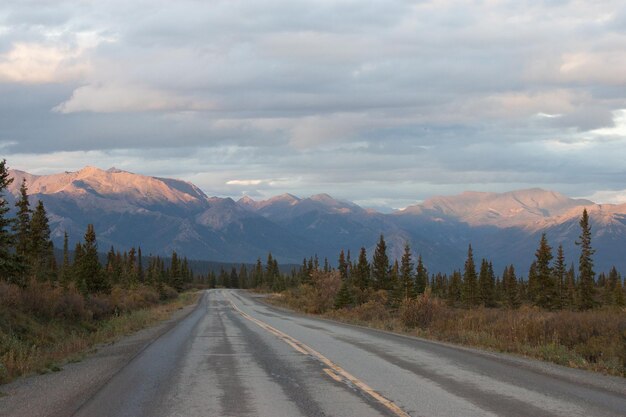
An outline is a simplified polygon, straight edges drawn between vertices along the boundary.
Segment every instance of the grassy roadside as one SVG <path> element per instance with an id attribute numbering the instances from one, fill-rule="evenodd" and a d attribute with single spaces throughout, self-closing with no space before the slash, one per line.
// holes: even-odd
<path id="1" fill-rule="evenodd" d="M 524 306 L 518 310 L 478 308 L 470 310 L 450 307 L 438 299 L 426 295 L 402 305 L 399 309 L 389 309 L 383 296 L 356 307 L 339 309 L 327 308 L 311 308 L 311 298 L 307 291 L 294 290 L 272 295 L 267 300 L 272 304 L 319 317 L 408 335 L 538 359 L 570 367 L 594 371 L 610 375 L 626 377 L 626 310 L 614 308 L 582 312 L 568 311 L 551 312 L 532 307 Z"/>
<path id="2" fill-rule="evenodd" d="M 68 317 L 45 317 L 2 305 L 0 309 L 0 383 L 7 383 L 19 376 L 35 373 L 44 373 L 58 371 L 62 363 L 78 361 L 92 348 L 98 344 L 111 342 L 168 318 L 177 310 L 194 303 L 198 300 L 200 293 L 195 291 L 182 293 L 175 298 L 160 302 L 144 305 L 138 308 L 117 311 L 113 314 L 96 320 L 79 319 Z"/>

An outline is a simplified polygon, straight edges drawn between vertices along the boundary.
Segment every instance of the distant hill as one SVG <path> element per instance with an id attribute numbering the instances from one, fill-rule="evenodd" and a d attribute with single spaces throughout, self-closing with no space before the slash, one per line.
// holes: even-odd
<path id="1" fill-rule="evenodd" d="M 523 275 L 533 258 L 541 233 L 546 232 L 552 246 L 564 245 L 568 262 L 577 262 L 578 250 L 574 243 L 579 234 L 578 220 L 583 208 L 588 208 L 591 218 L 597 271 L 608 270 L 613 264 L 626 273 L 626 205 L 598 205 L 591 201 L 571 198 L 552 191 L 532 189 L 501 193 L 466 192 L 456 196 L 437 197 L 389 214 L 364 209 L 351 202 L 338 200 L 324 193 L 305 198 L 285 194 L 261 201 L 246 197 L 234 202 L 231 198 L 209 197 L 193 184 L 179 180 L 144 176 L 112 168 L 108 170 L 86 167 L 80 171 L 38 176 L 15 170 L 10 173 L 16 178 L 10 189 L 12 204 L 22 178 L 26 178 L 33 201 L 42 199 L 49 213 L 55 243 L 59 248 L 65 231 L 69 232 L 71 245 L 81 238 L 88 223 L 95 224 L 101 252 L 112 245 L 122 250 L 141 245 L 145 254 L 169 255 L 175 250 L 191 259 L 230 263 L 255 262 L 257 258 L 265 259 L 269 250 L 282 263 L 301 263 L 303 258 L 315 254 L 334 263 L 341 249 L 351 250 L 354 258 L 362 245 L 371 253 L 380 234 L 384 233 L 392 257 L 400 257 L 405 240 L 410 241 L 415 252 L 421 253 L 430 271 L 448 272 L 462 267 L 468 244 L 472 243 L 476 257 L 489 257 L 499 273 L 506 264 L 513 263 Z"/>

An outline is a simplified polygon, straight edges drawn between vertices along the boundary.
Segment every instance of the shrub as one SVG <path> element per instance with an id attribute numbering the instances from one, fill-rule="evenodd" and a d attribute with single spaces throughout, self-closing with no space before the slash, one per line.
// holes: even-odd
<path id="1" fill-rule="evenodd" d="M 413 328 L 417 327 L 424 328 L 428 327 L 436 316 L 442 312 L 443 308 L 439 299 L 431 297 L 430 290 L 428 290 L 416 299 L 408 299 L 403 301 L 399 310 L 399 317 L 404 326 L 408 328 Z"/>

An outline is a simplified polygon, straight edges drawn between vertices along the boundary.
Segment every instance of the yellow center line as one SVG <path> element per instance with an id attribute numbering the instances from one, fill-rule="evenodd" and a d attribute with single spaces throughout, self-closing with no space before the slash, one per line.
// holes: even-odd
<path id="1" fill-rule="evenodd" d="M 242 311 L 233 301 L 230 296 L 225 296 L 236 311 L 245 318 L 278 337 L 297 351 L 303 354 L 313 356 L 329 368 L 324 369 L 325 373 L 338 382 L 343 382 L 348 381 L 355 386 L 391 411 L 396 415 L 402 417 L 409 417 L 411 416 L 390 400 L 380 394 L 364 382 L 360 380 L 321 354 L 305 344 L 275 328 L 262 321 L 257 319 Z"/>

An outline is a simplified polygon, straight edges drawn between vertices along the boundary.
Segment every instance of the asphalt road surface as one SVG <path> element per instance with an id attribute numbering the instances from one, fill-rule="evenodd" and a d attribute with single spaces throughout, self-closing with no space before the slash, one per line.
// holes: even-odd
<path id="1" fill-rule="evenodd" d="M 205 294 L 194 311 L 150 345 L 110 379 L 99 391 L 80 407 L 75 415 L 89 417 L 108 416 L 273 416 L 465 416 L 626 416 L 626 380 L 608 377 L 518 358 L 456 347 L 302 316 L 267 306 L 244 292 L 231 290 L 211 290 Z"/>

